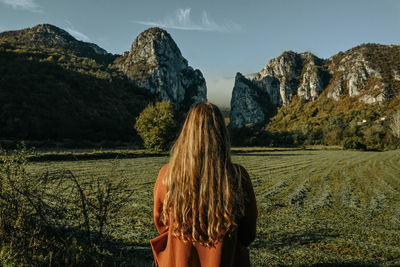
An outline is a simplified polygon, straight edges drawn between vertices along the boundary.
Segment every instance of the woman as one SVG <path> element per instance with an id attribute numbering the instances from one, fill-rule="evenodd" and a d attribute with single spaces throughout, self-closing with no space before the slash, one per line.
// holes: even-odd
<path id="1" fill-rule="evenodd" d="M 247 172 L 244 168 L 238 165 L 232 164 L 230 154 L 230 143 L 224 119 L 219 109 L 214 105 L 208 102 L 202 102 L 195 105 L 188 114 L 179 137 L 172 148 L 169 163 L 163 166 L 160 171 L 154 189 L 154 220 L 160 235 L 150 241 L 157 266 L 250 266 L 247 246 L 254 240 L 256 231 L 257 208 L 251 181 Z"/>

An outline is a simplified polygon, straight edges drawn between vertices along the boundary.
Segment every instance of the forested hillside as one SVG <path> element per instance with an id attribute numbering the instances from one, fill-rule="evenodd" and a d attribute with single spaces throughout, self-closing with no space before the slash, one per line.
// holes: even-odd
<path id="1" fill-rule="evenodd" d="M 0 140 L 7 140 L 47 140 L 50 144 L 54 141 L 62 141 L 71 143 L 94 143 L 105 140 L 141 143 L 134 128 L 135 119 L 148 104 L 156 101 L 156 96 L 150 91 L 140 87 L 115 66 L 114 62 L 119 56 L 108 53 L 103 49 L 94 44 L 77 40 L 64 30 L 48 24 L 44 24 L 18 31 L 0 32 Z"/>
<path id="2" fill-rule="evenodd" d="M 1 138 L 11 139 L 15 138 L 24 139 L 43 140 L 47 139 L 58 140 L 67 138 L 92 140 L 115 139 L 129 140 L 135 136 L 133 126 L 136 117 L 152 98 L 149 94 L 131 84 L 116 70 L 109 67 L 93 58 L 76 55 L 73 51 L 52 48 L 38 47 L 14 43 L 3 38 L 0 42 L 0 103 L 1 107 L 0 118 L 1 127 L 0 132 Z"/>

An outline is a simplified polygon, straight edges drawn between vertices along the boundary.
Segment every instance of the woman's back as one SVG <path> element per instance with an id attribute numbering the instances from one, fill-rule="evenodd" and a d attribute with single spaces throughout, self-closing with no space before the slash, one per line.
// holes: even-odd
<path id="1" fill-rule="evenodd" d="M 236 165 L 242 170 L 243 176 L 243 185 L 246 197 L 245 202 L 245 209 L 244 216 L 238 220 L 238 229 L 229 237 L 225 237 L 222 241 L 211 247 L 207 247 L 200 244 L 193 245 L 191 241 L 185 241 L 173 236 L 172 229 L 164 225 L 162 221 L 162 213 L 163 203 L 166 193 L 166 189 L 162 181 L 169 164 L 165 164 L 160 171 L 154 189 L 154 219 L 156 227 L 160 234 L 153 242 L 153 253 L 159 266 L 249 266 L 249 257 L 247 247 L 255 238 L 257 213 L 256 202 L 252 185 L 246 170 L 242 166 Z"/>
<path id="2" fill-rule="evenodd" d="M 155 224 L 161 236 L 151 240 L 156 263 L 162 266 L 242 266 L 249 265 L 247 246 L 254 240 L 257 211 L 253 188 L 247 171 L 241 166 L 232 164 L 230 157 L 230 149 L 229 140 L 223 117 L 218 108 L 210 103 L 199 103 L 189 112 L 180 135 L 171 151 L 170 162 L 160 170 L 154 190 L 154 214 Z"/>

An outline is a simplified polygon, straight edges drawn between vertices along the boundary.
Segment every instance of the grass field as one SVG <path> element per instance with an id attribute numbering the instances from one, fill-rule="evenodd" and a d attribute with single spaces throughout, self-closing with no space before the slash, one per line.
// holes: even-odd
<path id="1" fill-rule="evenodd" d="M 251 260 L 254 266 L 262 266 L 280 264 L 364 264 L 400 264 L 400 151 L 374 152 L 363 152 L 332 150 L 268 150 L 238 150 L 233 156 L 233 161 L 244 166 L 250 174 L 256 194 L 259 216 L 257 227 L 257 236 L 250 248 Z M 123 159 L 118 160 L 118 177 L 129 177 L 131 182 L 125 186 L 134 192 L 132 202 L 121 211 L 121 228 L 114 234 L 114 238 L 126 243 L 126 254 L 138 266 L 152 266 L 152 257 L 149 240 L 157 235 L 152 218 L 152 191 L 159 168 L 168 161 L 168 156 L 155 156 Z M 32 162 L 34 171 L 41 170 L 70 169 L 79 177 L 85 177 L 89 175 L 105 175 L 111 168 L 114 160 L 90 160 L 47 162 Z"/>

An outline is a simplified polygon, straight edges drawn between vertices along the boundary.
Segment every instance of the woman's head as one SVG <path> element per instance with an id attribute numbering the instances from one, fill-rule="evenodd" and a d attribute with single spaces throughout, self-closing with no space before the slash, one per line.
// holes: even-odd
<path id="1" fill-rule="evenodd" d="M 230 159 L 230 143 L 224 119 L 218 107 L 211 103 L 207 102 L 200 102 L 193 107 L 188 114 L 179 137 L 174 146 L 172 151 L 172 155 L 175 151 L 186 152 L 187 149 L 189 154 L 194 158 L 212 156 L 224 157 Z"/>
<path id="2" fill-rule="evenodd" d="M 173 230 L 174 234 L 185 240 L 189 240 L 206 245 L 211 245 L 220 240 L 227 234 L 235 230 L 237 226 L 237 218 L 243 211 L 242 194 L 240 178 L 236 169 L 231 163 L 229 138 L 223 117 L 219 109 L 214 105 L 208 102 L 202 102 L 195 105 L 188 114 L 180 134 L 171 151 L 170 163 L 164 181 L 167 188 L 167 194 L 165 199 L 163 212 L 164 220 Z M 173 222 L 168 222 L 169 218 Z"/>

